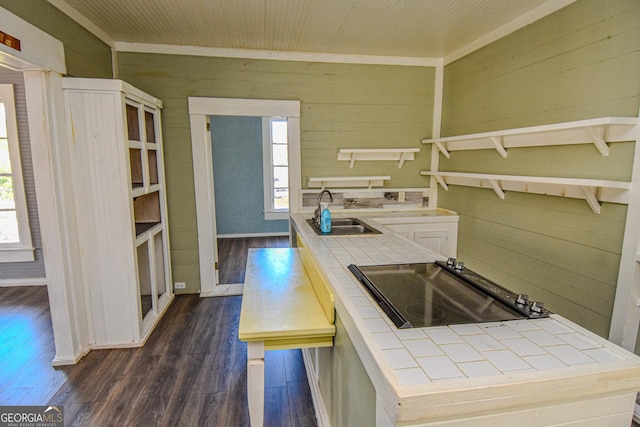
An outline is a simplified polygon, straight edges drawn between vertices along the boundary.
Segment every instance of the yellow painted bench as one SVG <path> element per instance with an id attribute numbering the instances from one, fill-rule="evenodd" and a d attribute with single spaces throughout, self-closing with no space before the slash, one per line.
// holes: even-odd
<path id="1" fill-rule="evenodd" d="M 240 340 L 247 342 L 248 346 L 247 378 L 248 386 L 248 399 L 251 423 L 253 427 L 262 426 L 264 414 L 264 351 L 268 350 L 332 346 L 335 334 L 334 317 L 334 296 L 321 274 L 304 249 L 292 248 L 266 248 L 264 249 L 250 249 L 248 255 L 238 334 Z"/>

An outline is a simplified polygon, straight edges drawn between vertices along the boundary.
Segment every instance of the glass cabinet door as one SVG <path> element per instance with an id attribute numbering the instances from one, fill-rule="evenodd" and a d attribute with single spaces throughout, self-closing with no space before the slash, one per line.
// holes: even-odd
<path id="1" fill-rule="evenodd" d="M 161 299 L 161 298 L 167 291 L 166 270 L 164 248 L 164 230 L 154 236 L 155 264 L 156 293 L 156 301 Z"/>
<path id="2" fill-rule="evenodd" d="M 141 309 L 141 319 L 144 319 L 147 314 L 152 310 L 153 304 L 152 284 L 149 254 L 149 247 L 148 242 L 143 242 L 137 249 L 138 274 L 139 284 L 139 294 Z"/>
<path id="3" fill-rule="evenodd" d="M 145 120 L 146 142 L 151 143 L 157 143 L 156 136 L 156 128 L 155 130 L 156 124 L 155 113 L 147 110 L 145 110 Z"/>
<path id="4" fill-rule="evenodd" d="M 161 188 L 162 178 L 161 142 L 159 110 L 135 99 L 126 97 L 125 101 L 126 111 L 126 132 L 130 165 L 131 187 L 131 198 L 135 227 L 139 298 L 141 320 L 149 321 L 163 309 L 162 304 L 166 304 L 165 294 L 170 293 L 168 273 L 169 267 L 166 256 L 166 229 L 163 225 L 162 210 L 165 190 Z"/>
<path id="5" fill-rule="evenodd" d="M 129 155 L 131 174 L 131 188 L 133 189 L 140 188 L 144 186 L 143 174 L 142 155 L 142 150 L 137 148 L 129 148 Z"/>
<path id="6" fill-rule="evenodd" d="M 133 105 L 127 103 L 126 106 L 127 133 L 129 141 L 136 141 L 141 142 L 141 131 L 139 115 L 139 108 Z"/>

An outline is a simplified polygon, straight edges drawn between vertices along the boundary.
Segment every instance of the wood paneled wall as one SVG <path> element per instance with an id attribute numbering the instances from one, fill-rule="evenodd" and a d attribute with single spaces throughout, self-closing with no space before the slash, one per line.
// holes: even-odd
<path id="1" fill-rule="evenodd" d="M 303 187 L 310 176 L 387 175 L 393 176 L 387 185 L 395 187 L 425 187 L 429 182 L 419 175 L 419 170 L 429 164 L 430 150 L 424 150 L 399 170 L 396 162 L 359 162 L 350 170 L 347 162 L 337 162 L 338 148 L 385 147 L 419 147 L 421 139 L 431 134 L 435 72 L 433 68 L 256 60 L 132 53 L 118 53 L 120 78 L 163 100 L 163 128 L 173 272 L 174 280 L 186 282 L 188 292 L 197 292 L 199 288 L 197 237 L 191 145 L 187 100 L 189 96 L 292 100 L 301 100 L 301 147 Z"/>
<path id="2" fill-rule="evenodd" d="M 640 2 L 633 0 L 580 0 L 566 8 L 445 67 L 443 136 L 462 134 L 607 116 L 638 116 L 640 96 Z M 603 336 L 607 336 L 612 312 L 626 213 L 626 205 L 604 204 L 602 215 L 594 215 L 584 201 L 508 192 L 503 202 L 490 190 L 451 186 L 449 192 L 440 191 L 439 205 L 457 211 L 461 216 L 459 227 L 459 258 L 478 271 L 515 290 L 544 301 L 549 308 Z M 450 160 L 441 161 L 441 169 L 511 174 L 630 180 L 634 146 L 630 143 L 612 144 L 612 155 L 607 158 L 601 156 L 594 147 L 553 147 L 510 150 L 508 159 L 502 159 L 495 151 L 455 152 Z"/>

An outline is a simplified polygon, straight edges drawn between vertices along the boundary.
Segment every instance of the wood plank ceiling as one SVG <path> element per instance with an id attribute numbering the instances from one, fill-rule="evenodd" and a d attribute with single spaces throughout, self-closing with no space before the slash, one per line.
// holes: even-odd
<path id="1" fill-rule="evenodd" d="M 444 58 L 503 28 L 513 26 L 513 22 L 520 22 L 520 26 L 565 6 L 575 0 L 134 0 L 48 0 L 62 9 L 75 10 L 116 42 L 121 42 L 289 52 L 409 57 L 422 58 Z"/>

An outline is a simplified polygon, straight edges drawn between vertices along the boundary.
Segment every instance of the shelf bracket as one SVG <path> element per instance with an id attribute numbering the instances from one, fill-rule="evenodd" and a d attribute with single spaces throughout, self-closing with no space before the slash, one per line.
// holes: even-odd
<path id="1" fill-rule="evenodd" d="M 596 147 L 600 152 L 604 156 L 609 156 L 610 151 L 608 145 L 601 135 L 592 127 L 587 127 L 586 129 L 587 131 L 593 139 Z"/>
<path id="2" fill-rule="evenodd" d="M 407 152 L 402 152 L 400 155 L 399 161 L 398 164 L 398 168 L 402 168 L 403 165 L 408 156 L 409 153 Z"/>
<path id="3" fill-rule="evenodd" d="M 505 200 L 505 194 L 501 187 L 500 186 L 498 181 L 496 180 L 490 179 L 489 181 L 493 189 L 496 194 L 501 200 Z"/>
<path id="4" fill-rule="evenodd" d="M 351 152 L 350 161 L 349 167 L 352 168 L 353 168 L 356 160 L 356 154 Z"/>
<path id="5" fill-rule="evenodd" d="M 586 201 L 589 206 L 595 214 L 601 214 L 601 206 L 595 194 L 595 189 L 591 187 L 585 186 L 580 186 L 585 196 Z"/>
<path id="6" fill-rule="evenodd" d="M 444 190 L 448 191 L 449 188 L 447 184 L 443 178 L 438 174 L 434 174 L 432 175 L 436 180 L 440 185 L 441 185 Z"/>
<path id="7" fill-rule="evenodd" d="M 490 139 L 494 145 L 499 154 L 504 158 L 507 158 L 507 152 L 503 145 L 503 137 L 491 136 Z"/>
<path id="8" fill-rule="evenodd" d="M 434 142 L 439 151 L 448 159 L 450 158 L 450 153 L 446 148 L 443 143 L 439 142 Z"/>

